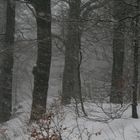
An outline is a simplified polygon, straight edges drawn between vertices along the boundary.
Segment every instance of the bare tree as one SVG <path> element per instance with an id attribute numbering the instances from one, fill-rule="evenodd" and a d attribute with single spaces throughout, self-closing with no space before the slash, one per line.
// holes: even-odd
<path id="1" fill-rule="evenodd" d="M 88 25 L 84 22 L 88 21 L 89 16 L 93 11 L 102 7 L 106 5 L 109 1 L 110 0 L 105 0 L 101 2 L 100 2 L 97 0 L 94 1 L 90 0 L 82 4 L 80 0 L 74 0 L 68 2 L 69 7 L 68 11 L 67 24 L 67 30 L 65 44 L 65 63 L 63 75 L 63 79 L 62 96 L 62 103 L 66 104 L 71 102 L 70 101 L 71 97 L 72 97 L 76 100 L 82 101 L 81 85 L 80 72 L 80 67 L 82 59 L 81 47 L 81 43 L 82 33 L 84 29 L 84 26 Z"/>
<path id="2" fill-rule="evenodd" d="M 138 72 L 139 56 L 139 33 L 140 35 L 139 28 L 140 28 L 139 23 L 140 25 L 139 20 L 139 16 L 138 16 L 134 19 L 135 20 L 131 22 L 133 22 L 134 35 L 133 44 L 132 48 L 133 46 L 134 59 L 134 63 L 133 78 L 133 89 L 132 104 L 132 117 L 134 118 L 138 118 L 137 109 L 137 93 L 138 89 L 137 91 L 138 87 Z M 136 12 L 137 16 L 139 14 L 140 6 L 140 1 L 138 0 L 137 0 L 136 5 L 137 3 L 136 8 Z"/>
<path id="3" fill-rule="evenodd" d="M 49 77 L 50 73 L 51 57 L 51 49 L 52 45 L 51 40 L 51 1 L 49 0 L 39 0 L 41 1 L 35 0 L 31 0 L 30 2 L 33 7 L 34 7 L 36 14 L 37 30 L 37 36 L 38 50 L 36 66 L 35 65 L 33 71 L 34 77 L 34 81 L 33 98 L 31 116 L 31 120 L 35 120 L 46 112 L 46 104 L 48 88 Z"/>
<path id="4" fill-rule="evenodd" d="M 75 0 L 73 1 L 69 1 L 68 18 L 69 21 L 67 25 L 67 30 L 65 52 L 65 63 L 63 77 L 63 82 L 62 101 L 64 104 L 69 102 L 72 96 L 75 100 L 78 97 L 80 90 L 79 70 L 80 56 L 80 43 L 81 35 L 79 26 L 80 20 L 80 7 L 81 1 L 79 0 Z"/>
<path id="5" fill-rule="evenodd" d="M 126 16 L 127 16 L 128 12 L 126 12 L 126 6 L 122 0 L 114 0 L 113 3 L 113 16 L 115 20 L 114 24 L 113 39 L 113 59 L 112 70 L 112 74 L 111 89 L 110 102 L 114 103 L 118 103 L 122 104 L 123 102 L 123 70 L 125 46 L 125 20 L 121 20 Z"/>
<path id="6" fill-rule="evenodd" d="M 0 14 L 3 14 L 0 16 L 2 19 L 1 18 L 0 31 L 0 60 L 1 58 L 0 63 L 0 122 L 7 121 L 11 115 L 12 107 L 12 86 L 13 60 L 13 46 L 14 42 L 15 24 L 15 2 L 12 0 L 1 0 L 0 3 L 0 4 L 3 8 L 2 7 L 2 11 L 0 11 Z"/>

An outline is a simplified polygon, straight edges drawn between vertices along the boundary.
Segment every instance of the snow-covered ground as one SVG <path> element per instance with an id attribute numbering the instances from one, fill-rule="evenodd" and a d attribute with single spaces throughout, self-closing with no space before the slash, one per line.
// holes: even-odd
<path id="1" fill-rule="evenodd" d="M 29 120 L 30 112 L 30 108 L 31 104 L 30 100 L 27 100 L 21 103 L 16 107 L 15 106 L 13 114 L 10 120 L 5 123 L 0 125 L 0 140 L 28 140 L 25 134 L 27 134 L 27 127 L 28 129 L 27 125 Z"/>
<path id="2" fill-rule="evenodd" d="M 67 115 L 66 116 L 64 123 L 69 130 L 67 133 L 67 131 L 62 134 L 64 137 L 67 136 L 69 137 L 69 140 L 140 140 L 140 119 L 132 119 L 131 116 L 131 107 L 128 106 L 130 105 L 120 108 L 117 104 L 117 108 L 116 109 L 114 105 L 113 107 L 108 104 L 101 105 L 96 105 L 92 103 L 87 103 L 85 104 L 88 116 L 89 117 L 77 117 L 73 111 L 73 113 L 68 109 L 65 111 Z M 139 113 L 140 106 L 138 107 L 138 111 Z M 67 140 L 67 138 L 64 138 L 64 140 Z M 70 136 L 69 133 L 69 132 L 71 132 Z M 123 114 L 121 113 L 124 112 Z M 121 115 L 121 119 L 120 117 Z"/>
<path id="3" fill-rule="evenodd" d="M 64 140 L 140 140 L 140 119 L 132 119 L 131 116 L 131 106 L 127 105 L 120 107 L 119 105 L 101 104 L 95 104 L 91 102 L 85 102 L 85 109 L 88 116 L 84 118 L 83 114 L 79 108 L 79 112 L 80 116 L 79 118 L 75 107 L 75 102 L 68 106 L 64 107 L 62 107 L 59 103 L 59 98 L 58 100 L 54 100 L 51 98 L 47 109 L 54 113 L 54 117 L 53 124 L 58 130 L 61 127 L 66 128 L 61 132 L 62 138 Z M 30 131 L 28 130 L 31 130 L 27 124 L 28 124 L 29 117 L 30 113 L 30 101 L 27 101 L 22 103 L 15 109 L 15 113 L 13 117 L 11 120 L 1 125 L 0 130 L 0 140 L 31 140 L 30 135 Z M 140 117 L 140 104 L 138 107 L 138 112 Z"/>

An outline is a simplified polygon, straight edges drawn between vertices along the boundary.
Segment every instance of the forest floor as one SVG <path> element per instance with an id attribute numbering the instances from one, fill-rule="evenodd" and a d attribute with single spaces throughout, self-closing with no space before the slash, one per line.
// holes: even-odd
<path id="1" fill-rule="evenodd" d="M 76 104 L 74 103 L 68 106 L 62 107 L 59 103 L 59 99 L 50 99 L 49 102 L 50 100 L 48 107 L 48 112 L 53 112 L 54 116 L 52 123 L 52 129 L 57 129 L 61 133 L 62 139 L 63 140 L 140 140 L 140 119 L 132 119 L 131 116 L 131 107 L 129 104 L 121 107 L 120 105 L 116 105 L 96 103 L 96 104 L 89 101 L 84 103 L 86 112 L 88 116 L 84 116 L 80 108 L 80 104 L 78 104 L 79 108 L 79 110 L 77 113 L 77 109 L 75 109 Z M 15 115 L 7 122 L 3 124 L 1 124 L 0 131 L 0 140 L 37 140 L 29 137 L 31 137 L 31 125 L 29 128 L 28 123 L 30 112 L 30 101 L 27 101 L 22 103 L 15 109 Z M 140 105 L 138 105 L 138 111 L 140 117 Z"/>

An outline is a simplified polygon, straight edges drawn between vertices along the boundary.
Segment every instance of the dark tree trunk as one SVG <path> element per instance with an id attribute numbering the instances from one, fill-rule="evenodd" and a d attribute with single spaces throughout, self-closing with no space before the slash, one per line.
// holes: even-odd
<path id="1" fill-rule="evenodd" d="M 50 0 L 32 0 L 32 4 L 34 7 L 36 11 L 37 32 L 38 48 L 38 52 L 36 65 L 33 70 L 34 78 L 34 83 L 33 98 L 31 116 L 31 120 L 35 120 L 42 116 L 46 111 L 46 104 L 49 80 L 50 71 L 51 59 L 51 45 L 52 47 L 51 40 L 51 4 Z"/>
<path id="2" fill-rule="evenodd" d="M 62 96 L 62 102 L 63 104 L 67 104 L 70 103 L 70 99 L 73 97 L 76 101 L 78 99 L 80 94 L 81 94 L 81 85 L 79 77 L 80 67 L 79 68 L 80 58 L 80 51 L 81 35 L 79 27 L 80 19 L 80 7 L 81 1 L 79 0 L 74 0 L 69 2 L 69 11 L 68 18 L 67 33 L 66 38 L 65 55 L 65 63 L 63 75 L 63 79 Z"/>
<path id="3" fill-rule="evenodd" d="M 137 109 L 137 93 L 138 79 L 138 57 L 139 53 L 138 55 L 139 45 L 138 41 L 140 40 L 137 40 L 138 38 L 135 40 L 134 41 L 134 47 L 133 45 L 134 53 L 134 71 L 133 75 L 134 73 L 133 77 L 134 75 L 133 80 L 133 86 L 132 101 L 132 117 L 134 118 L 138 118 Z M 137 36 L 138 31 L 136 31 L 135 35 Z"/>
<path id="4" fill-rule="evenodd" d="M 134 44 L 133 48 L 134 52 L 134 66 L 133 81 L 133 91 L 132 95 L 133 93 L 132 100 L 132 118 L 138 118 L 137 109 L 137 97 L 138 81 L 138 71 L 139 55 L 139 27 L 140 29 L 139 24 L 139 15 L 133 22 L 134 29 L 133 27 L 134 33 L 134 39 L 133 44 Z M 139 14 L 140 7 L 140 3 L 139 0 L 137 0 L 136 12 Z"/>
<path id="5" fill-rule="evenodd" d="M 6 17 L 5 22 L 4 25 L 6 22 L 5 32 L 3 33 L 3 37 L 1 38 L 2 44 L 0 56 L 1 61 L 0 66 L 0 122 L 2 122 L 6 121 L 10 118 L 12 109 L 12 84 L 13 66 L 13 48 L 14 42 L 15 24 L 15 5 L 14 1 L 8 0 L 6 2 L 5 0 L 6 11 L 5 9 L 6 14 L 5 19 Z M 4 22 L 4 21 L 0 21 L 3 22 Z"/>
<path id="6" fill-rule="evenodd" d="M 124 16 L 125 15 L 124 10 L 125 10 L 124 7 L 122 0 L 114 0 L 114 8 L 113 10 L 114 18 L 116 21 L 115 25 L 114 23 L 113 40 L 113 57 L 112 74 L 111 90 L 110 101 L 112 103 L 118 103 L 122 104 L 123 102 L 123 73 L 124 55 L 124 50 L 125 44 L 124 37 L 125 23 L 124 21 L 120 21 Z"/>

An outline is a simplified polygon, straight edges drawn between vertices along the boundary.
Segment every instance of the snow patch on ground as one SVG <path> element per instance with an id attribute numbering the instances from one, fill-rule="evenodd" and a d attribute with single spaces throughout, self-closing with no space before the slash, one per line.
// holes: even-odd
<path id="1" fill-rule="evenodd" d="M 1 130 L 4 130 L 5 128 L 6 132 L 4 133 L 0 133 L 0 140 L 27 140 L 27 138 L 25 134 L 27 133 L 27 125 L 29 120 L 30 112 L 31 101 L 27 100 L 29 101 L 25 101 L 21 103 L 16 107 L 15 107 L 14 111 L 15 111 L 10 120 L 5 123 L 0 125 Z"/>
<path id="2" fill-rule="evenodd" d="M 120 107 L 116 105 L 104 104 L 97 104 L 89 102 L 85 102 L 85 108 L 86 112 L 88 115 L 88 117 L 84 117 L 80 109 L 79 111 L 80 117 L 76 114 L 75 105 L 74 103 L 68 106 L 63 107 L 59 103 L 57 104 L 58 99 L 57 101 L 55 98 L 51 98 L 49 102 L 48 108 L 52 111 L 55 112 L 55 116 L 54 123 L 57 125 L 58 129 L 61 125 L 66 128 L 61 134 L 63 139 L 61 140 L 140 140 L 140 119 L 132 119 L 131 116 L 131 106 L 127 105 L 123 106 L 123 108 L 118 108 Z M 5 133 L 0 135 L 0 140 L 30 140 L 29 126 L 27 125 L 29 120 L 31 101 L 25 101 L 20 104 L 15 110 L 15 112 L 12 118 L 7 122 L 1 125 L 1 129 L 7 129 Z M 138 112 L 140 117 L 140 104 L 138 107 Z M 120 112 L 124 110 L 123 114 Z"/>

